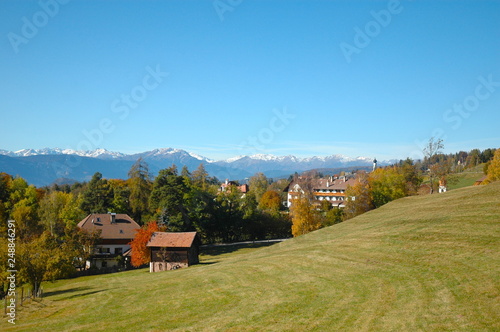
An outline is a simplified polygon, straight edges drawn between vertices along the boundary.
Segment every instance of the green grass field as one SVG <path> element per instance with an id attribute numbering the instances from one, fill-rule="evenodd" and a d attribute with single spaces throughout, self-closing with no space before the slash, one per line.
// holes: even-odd
<path id="1" fill-rule="evenodd" d="M 451 190 L 461 188 L 468 186 L 472 186 L 476 180 L 478 180 L 485 175 L 483 171 L 484 164 L 480 164 L 470 169 L 468 169 L 460 173 L 451 174 L 448 178 L 449 180 L 448 186 L 448 190 Z"/>
<path id="2" fill-rule="evenodd" d="M 461 188 L 442 194 L 409 197 L 398 200 L 346 222 L 270 246 L 217 251 L 213 250 L 202 256 L 202 264 L 181 270 L 150 274 L 144 269 L 113 274 L 58 281 L 52 284 L 45 284 L 46 297 L 41 302 L 27 305 L 19 310 L 17 325 L 7 324 L 7 317 L 0 324 L 0 330 L 49 331 L 278 331 L 500 331 L 500 182 L 489 185 Z"/>

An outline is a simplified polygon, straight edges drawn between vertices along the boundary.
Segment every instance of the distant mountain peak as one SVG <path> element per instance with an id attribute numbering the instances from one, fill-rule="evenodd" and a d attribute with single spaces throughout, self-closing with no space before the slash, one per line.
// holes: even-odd
<path id="1" fill-rule="evenodd" d="M 240 155 L 238 156 L 229 158 L 224 160 L 224 162 L 231 163 L 239 160 L 246 157 L 245 155 Z"/>
<path id="2" fill-rule="evenodd" d="M 185 166 L 191 171 L 195 170 L 202 163 L 210 175 L 222 179 L 230 178 L 236 180 L 244 179 L 260 172 L 269 177 L 287 177 L 291 174 L 316 169 L 339 169 L 371 167 L 374 158 L 364 157 L 350 157 L 339 154 L 327 156 L 315 156 L 303 158 L 291 155 L 283 156 L 277 156 L 270 154 L 258 154 L 238 156 L 224 160 L 214 161 L 200 155 L 180 149 L 170 148 L 160 148 L 140 153 L 130 154 L 109 151 L 103 148 L 98 148 L 91 151 L 78 151 L 70 149 L 52 148 L 42 149 L 24 149 L 13 152 L 0 149 L 0 157 L 3 155 L 14 158 L 0 158 L 0 170 L 7 173 L 24 177 L 28 182 L 38 185 L 47 185 L 61 178 L 65 178 L 65 181 L 88 181 L 94 172 L 101 172 L 106 178 L 119 178 L 126 179 L 128 171 L 132 165 L 137 159 L 141 158 L 148 163 L 151 173 L 156 174 L 162 169 L 167 168 L 175 164 L 179 169 Z M 84 158 L 74 165 L 68 166 L 65 155 L 71 155 Z M 386 165 L 391 162 L 379 161 L 379 165 Z"/>
<path id="3" fill-rule="evenodd" d="M 188 157 L 188 156 L 203 162 L 212 163 L 233 163 L 242 162 L 246 160 L 269 162 L 304 163 L 336 162 L 341 163 L 354 163 L 359 162 L 363 164 L 371 163 L 373 159 L 370 157 L 365 157 L 359 156 L 354 158 L 339 154 L 335 154 L 328 156 L 297 157 L 292 155 L 280 156 L 269 154 L 242 155 L 222 160 L 216 161 L 200 155 L 180 149 L 172 148 L 167 148 L 159 148 L 140 153 L 132 154 L 127 154 L 110 151 L 104 148 L 98 148 L 94 150 L 86 151 L 81 151 L 70 149 L 53 148 L 33 149 L 25 149 L 14 151 L 0 150 L 0 155 L 4 155 L 12 157 L 24 157 L 42 155 L 75 155 L 85 157 L 104 159 L 125 159 L 130 160 L 136 157 L 149 158 L 147 157 L 160 158 L 168 156 L 177 155 Z"/>
<path id="4" fill-rule="evenodd" d="M 79 151 L 71 149 L 51 148 L 44 148 L 42 149 L 25 149 L 14 151 L 0 150 L 0 155 L 6 155 L 12 157 L 24 157 L 42 155 L 75 155 L 84 157 L 113 159 L 118 158 L 126 155 L 118 152 L 112 152 L 107 150 L 103 148 L 98 148 L 94 150 L 86 151 Z"/>

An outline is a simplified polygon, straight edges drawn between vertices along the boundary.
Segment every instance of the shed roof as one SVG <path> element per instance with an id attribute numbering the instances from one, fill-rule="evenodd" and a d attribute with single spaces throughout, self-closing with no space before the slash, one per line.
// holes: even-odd
<path id="1" fill-rule="evenodd" d="M 91 214 L 78 223 L 78 227 L 89 232 L 97 231 L 101 231 L 100 237 L 103 239 L 133 239 L 136 234 L 136 230 L 141 227 L 130 217 L 126 214 L 115 214 L 114 222 L 112 222 L 112 214 L 108 213 L 103 213 L 101 214 Z"/>
<path id="2" fill-rule="evenodd" d="M 152 234 L 151 238 L 147 244 L 147 247 L 168 247 L 187 248 L 191 247 L 194 243 L 198 232 L 156 232 Z"/>

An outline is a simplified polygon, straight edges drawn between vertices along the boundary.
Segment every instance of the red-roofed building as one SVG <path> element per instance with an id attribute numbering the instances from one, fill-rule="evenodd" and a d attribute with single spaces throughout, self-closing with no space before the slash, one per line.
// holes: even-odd
<path id="1" fill-rule="evenodd" d="M 225 182 L 220 185 L 219 192 L 224 192 L 230 190 L 230 188 L 237 188 L 244 196 L 249 190 L 249 186 L 246 184 L 241 185 L 237 185 L 237 183 L 233 181 L 229 181 L 227 178 Z"/>
<path id="2" fill-rule="evenodd" d="M 133 219 L 126 214 L 106 213 L 101 214 L 91 214 L 77 224 L 79 228 L 90 233 L 98 231 L 100 235 L 100 239 L 94 249 L 94 254 L 86 264 L 87 268 L 94 267 L 99 269 L 117 267 L 119 264 L 119 257 L 126 258 L 126 253 L 130 251 L 130 243 L 135 236 L 136 232 L 140 227 Z"/>
<path id="3" fill-rule="evenodd" d="M 199 246 L 201 242 L 196 232 L 154 232 L 147 245 L 150 250 L 150 272 L 156 272 L 176 269 L 190 266 L 191 265 L 199 263 Z"/>

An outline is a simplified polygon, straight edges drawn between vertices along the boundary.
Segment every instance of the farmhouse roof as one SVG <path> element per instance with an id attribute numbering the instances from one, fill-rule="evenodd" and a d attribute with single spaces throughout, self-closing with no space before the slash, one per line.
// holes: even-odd
<path id="1" fill-rule="evenodd" d="M 322 179 L 317 179 L 315 183 L 314 184 L 314 188 L 312 188 L 317 190 L 328 189 L 342 189 L 346 190 L 349 185 L 352 186 L 355 184 L 356 180 L 353 178 L 346 179 L 342 178 L 336 179 L 330 179 L 320 178 Z"/>
<path id="2" fill-rule="evenodd" d="M 348 186 L 352 186 L 356 183 L 356 179 L 352 177 L 347 179 L 344 177 L 337 178 L 333 177 L 327 177 L 329 178 L 310 179 L 313 190 L 327 190 L 325 189 L 334 190 L 345 190 Z M 298 180 L 292 180 L 290 184 L 283 190 L 286 192 L 291 192 L 296 190 L 295 185 L 301 186 L 303 179 L 299 178 Z"/>
<path id="3" fill-rule="evenodd" d="M 97 231 L 101 231 L 100 236 L 103 239 L 134 239 L 136 232 L 140 227 L 131 217 L 126 214 L 102 213 L 104 214 L 91 214 L 77 224 L 79 228 L 90 232 Z"/>
<path id="4" fill-rule="evenodd" d="M 152 234 L 151 238 L 147 244 L 147 247 L 167 247 L 171 248 L 175 247 L 180 248 L 188 248 L 192 246 L 197 236 L 197 232 L 156 232 Z"/>

